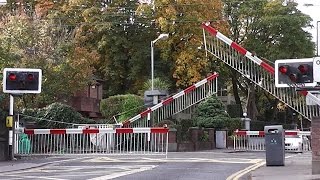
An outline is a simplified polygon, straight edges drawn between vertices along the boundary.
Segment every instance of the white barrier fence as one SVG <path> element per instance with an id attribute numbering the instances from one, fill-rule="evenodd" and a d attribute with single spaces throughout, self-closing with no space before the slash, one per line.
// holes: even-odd
<path id="1" fill-rule="evenodd" d="M 19 137 L 18 146 L 16 154 L 27 155 L 45 154 L 48 155 L 71 154 L 110 154 L 133 155 L 141 154 L 156 155 L 167 155 L 168 149 L 168 128 L 115 128 L 117 129 L 109 128 L 95 128 L 93 129 L 21 129 L 17 132 Z"/>
<path id="2" fill-rule="evenodd" d="M 265 151 L 265 136 L 264 131 L 235 131 L 234 133 L 233 144 L 234 150 L 255 151 Z M 285 151 L 288 152 L 299 152 L 310 151 L 311 149 L 311 133 L 308 131 L 285 131 Z"/>

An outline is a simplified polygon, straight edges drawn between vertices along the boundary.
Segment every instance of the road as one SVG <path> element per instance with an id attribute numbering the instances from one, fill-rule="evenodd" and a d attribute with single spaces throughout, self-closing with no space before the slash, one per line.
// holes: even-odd
<path id="1" fill-rule="evenodd" d="M 80 156 L 73 155 L 69 157 L 61 156 L 50 157 L 46 159 L 48 164 L 40 167 L 28 169 L 20 171 L 1 173 L 0 179 L 17 180 L 17 179 L 32 180 L 38 179 L 45 180 L 103 180 L 107 179 L 124 180 L 180 180 L 202 180 L 200 179 L 224 180 L 233 174 L 252 165 L 256 164 L 263 161 L 264 153 L 250 153 L 246 152 L 232 153 L 228 153 L 220 151 L 211 151 L 209 152 L 189 152 L 169 153 L 168 158 L 160 156 L 145 156 L 141 157 L 133 156 L 84 155 Z M 32 160 L 34 164 L 38 161 L 42 162 L 45 160 L 42 159 L 38 160 Z"/>

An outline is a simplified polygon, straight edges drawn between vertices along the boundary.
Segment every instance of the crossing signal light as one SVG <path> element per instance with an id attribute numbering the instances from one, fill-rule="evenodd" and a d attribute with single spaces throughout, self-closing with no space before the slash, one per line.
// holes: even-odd
<path id="1" fill-rule="evenodd" d="M 41 91 L 42 71 L 41 69 L 36 69 L 16 68 L 5 68 L 3 72 L 3 92 L 6 93 L 16 94 L 29 93 L 40 93 Z"/>
<path id="2" fill-rule="evenodd" d="M 313 87 L 317 84 L 314 80 L 313 67 L 313 58 L 307 58 L 305 59 L 293 59 L 277 60 L 275 63 L 275 81 L 276 87 L 285 87 L 298 86 Z"/>
<path id="3" fill-rule="evenodd" d="M 16 79 L 16 74 L 14 73 L 10 73 L 9 76 L 9 80 L 11 81 L 15 81 Z"/>
<path id="4" fill-rule="evenodd" d="M 288 71 L 288 66 L 286 65 L 281 66 L 279 67 L 279 71 L 283 74 L 286 74 Z"/>
<path id="5" fill-rule="evenodd" d="M 34 75 L 31 73 L 30 72 L 27 76 L 27 80 L 29 81 L 33 81 L 34 79 Z"/>

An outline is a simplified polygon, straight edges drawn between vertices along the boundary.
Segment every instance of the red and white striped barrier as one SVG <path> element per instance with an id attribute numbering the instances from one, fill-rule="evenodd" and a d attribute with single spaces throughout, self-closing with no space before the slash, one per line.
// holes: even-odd
<path id="1" fill-rule="evenodd" d="M 157 133 L 161 134 L 168 133 L 168 128 L 115 128 L 117 129 L 109 128 L 96 128 L 92 129 L 22 129 L 22 133 L 30 135 L 35 134 L 96 134 L 100 133 L 117 134 L 137 133 Z"/>
<path id="2" fill-rule="evenodd" d="M 233 133 L 237 136 L 265 136 L 265 132 L 263 131 L 236 131 Z M 299 135 L 310 136 L 311 134 L 311 132 L 309 131 L 285 131 L 285 135 Z"/>
<path id="3" fill-rule="evenodd" d="M 196 89 L 197 88 L 207 83 L 208 82 L 213 80 L 217 78 L 219 75 L 218 73 L 214 72 L 213 74 L 204 79 L 176 94 L 168 98 L 148 109 L 135 116 L 130 119 L 123 122 L 122 125 L 126 127 L 127 126 L 131 123 L 141 118 L 145 117 L 150 113 L 156 110 L 173 102 L 173 100 L 190 93 Z"/>
<path id="4" fill-rule="evenodd" d="M 202 28 L 208 32 L 213 36 L 217 38 L 227 44 L 238 52 L 254 62 L 270 73 L 274 75 L 275 73 L 275 71 L 274 67 L 273 67 L 262 60 L 254 54 L 250 52 L 243 47 L 238 44 L 227 37 L 214 28 L 210 26 L 210 23 L 208 22 L 202 24 Z M 320 100 L 318 97 L 307 91 L 299 91 L 300 94 L 309 98 L 320 106 Z"/>
<path id="5" fill-rule="evenodd" d="M 265 132 L 263 131 L 239 131 L 239 130 L 234 132 L 234 145 L 233 143 L 234 150 L 256 151 L 264 151 L 265 149 Z M 285 150 L 288 152 L 297 152 L 310 151 L 311 149 L 311 144 L 309 139 L 311 135 L 310 131 L 300 131 L 289 130 L 285 131 Z"/>
<path id="6" fill-rule="evenodd" d="M 211 28 L 210 23 L 203 23 L 202 26 L 205 30 L 209 32 L 211 35 L 216 37 L 227 44 L 231 47 L 237 51 L 241 54 L 248 58 L 269 72 L 269 73 L 274 74 L 275 72 L 274 67 L 271 66 L 252 53 L 247 50 L 241 46 L 224 35 L 212 27 Z"/>
<path id="7" fill-rule="evenodd" d="M 17 134 L 19 139 L 17 154 L 56 154 L 107 154 L 130 155 L 163 155 L 167 156 L 168 148 L 168 128 L 155 127 L 153 128 L 107 128 L 59 129 L 18 129 Z"/>

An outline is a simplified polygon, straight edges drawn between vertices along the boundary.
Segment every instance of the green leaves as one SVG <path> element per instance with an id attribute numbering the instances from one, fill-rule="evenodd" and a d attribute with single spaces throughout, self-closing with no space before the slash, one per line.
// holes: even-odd
<path id="1" fill-rule="evenodd" d="M 112 96 L 106 99 L 103 99 L 100 104 L 100 108 L 102 115 L 108 119 L 112 119 L 116 118 L 116 119 L 118 123 L 126 120 L 139 113 L 143 109 L 144 105 L 143 99 L 141 97 L 131 94 L 128 94 L 124 95 L 120 95 Z"/>
<path id="2" fill-rule="evenodd" d="M 173 71 L 172 75 L 176 82 L 176 86 L 182 88 L 186 87 L 200 80 L 213 70 L 209 67 L 209 63 L 204 52 L 201 48 L 203 39 L 200 24 L 205 21 L 212 21 L 212 24 L 219 26 L 219 30 L 225 31 L 227 25 L 223 19 L 222 5 L 221 1 L 201 0 L 185 0 L 183 1 L 177 1 L 173 3 L 170 1 L 155 1 L 156 11 L 156 20 L 162 33 L 170 33 L 170 37 L 168 41 L 163 42 L 161 46 L 164 50 L 161 56 L 165 61 L 173 63 L 172 67 Z"/>
<path id="3" fill-rule="evenodd" d="M 84 118 L 81 114 L 77 112 L 71 107 L 67 105 L 59 103 L 54 103 L 44 108 L 38 109 L 37 108 L 33 109 L 25 109 L 22 115 L 22 120 L 29 121 L 33 121 L 37 123 L 38 128 L 63 128 L 72 127 L 72 124 L 91 124 L 95 123 L 95 121 Z"/>
<path id="4" fill-rule="evenodd" d="M 220 129 L 222 128 L 226 128 L 226 123 L 230 118 L 226 111 L 225 110 L 223 105 L 220 100 L 218 100 L 216 96 L 212 96 L 200 103 L 196 110 L 196 113 L 194 119 L 193 119 L 195 124 L 200 127 L 212 128 L 216 128 Z"/>

